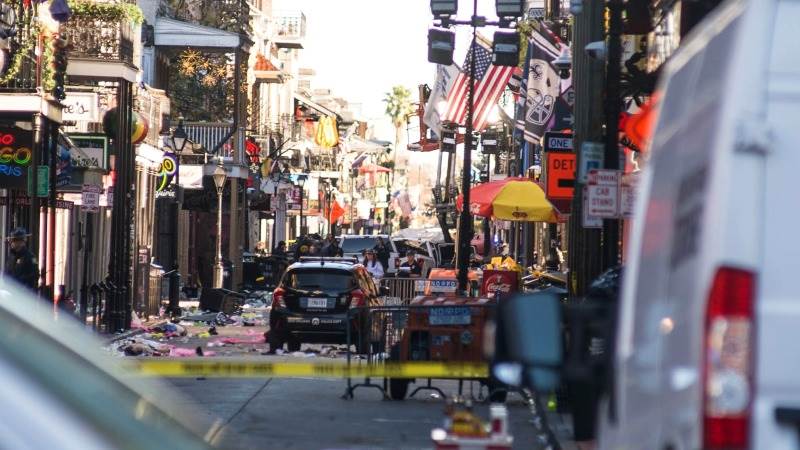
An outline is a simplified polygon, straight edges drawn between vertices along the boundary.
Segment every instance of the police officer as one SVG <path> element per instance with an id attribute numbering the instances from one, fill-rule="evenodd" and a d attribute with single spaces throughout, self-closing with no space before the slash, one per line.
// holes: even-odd
<path id="1" fill-rule="evenodd" d="M 10 245 L 10 252 L 5 271 L 6 275 L 10 277 L 20 284 L 30 289 L 35 290 L 38 283 L 38 268 L 34 257 L 27 245 L 27 239 L 29 235 L 24 228 L 16 228 L 10 234 L 8 238 Z"/>

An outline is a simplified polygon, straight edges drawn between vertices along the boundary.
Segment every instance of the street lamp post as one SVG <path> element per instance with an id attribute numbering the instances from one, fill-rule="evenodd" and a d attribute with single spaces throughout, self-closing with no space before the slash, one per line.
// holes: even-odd
<path id="1" fill-rule="evenodd" d="M 222 288 L 223 282 L 222 250 L 222 199 L 224 187 L 226 182 L 227 174 L 220 159 L 215 170 L 212 175 L 213 180 L 217 190 L 218 201 L 217 206 L 217 229 L 216 250 L 214 270 L 214 288 Z"/>
<path id="2" fill-rule="evenodd" d="M 172 148 L 176 156 L 176 161 L 175 182 L 173 186 L 174 194 L 173 205 L 174 211 L 172 225 L 171 255 L 173 259 L 170 272 L 169 289 L 169 314 L 174 317 L 180 313 L 179 301 L 180 295 L 180 280 L 179 265 L 178 244 L 179 224 L 181 205 L 181 190 L 179 177 L 180 173 L 181 156 L 187 141 L 188 137 L 183 125 L 183 119 L 180 117 L 178 125 L 170 138 Z"/>

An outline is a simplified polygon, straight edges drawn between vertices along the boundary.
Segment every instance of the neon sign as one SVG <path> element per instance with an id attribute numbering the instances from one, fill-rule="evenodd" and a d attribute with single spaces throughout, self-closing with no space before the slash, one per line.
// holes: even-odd
<path id="1" fill-rule="evenodd" d="M 5 188 L 12 188 L 23 189 L 27 187 L 28 170 L 33 158 L 32 143 L 32 134 L 30 131 L 13 128 L 0 129 L 0 187 Z"/>

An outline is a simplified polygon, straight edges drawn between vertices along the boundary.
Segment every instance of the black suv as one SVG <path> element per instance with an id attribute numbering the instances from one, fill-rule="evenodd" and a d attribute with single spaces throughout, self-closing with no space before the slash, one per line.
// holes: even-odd
<path id="1" fill-rule="evenodd" d="M 270 320 L 269 342 L 271 352 L 287 343 L 289 351 L 298 351 L 303 343 L 345 343 L 349 326 L 352 340 L 360 353 L 366 353 L 369 343 L 366 312 L 351 315 L 348 322 L 348 311 L 353 308 L 379 305 L 378 299 L 381 294 L 366 269 L 354 260 L 343 258 L 304 258 L 288 267 L 278 287 L 274 290 Z"/>

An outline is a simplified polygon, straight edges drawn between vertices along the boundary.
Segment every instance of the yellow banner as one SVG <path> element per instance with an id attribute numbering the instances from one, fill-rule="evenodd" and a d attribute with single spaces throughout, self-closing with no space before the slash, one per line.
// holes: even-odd
<path id="1" fill-rule="evenodd" d="M 353 364 L 313 362 L 270 362 L 204 358 L 177 360 L 155 359 L 139 360 L 125 364 L 129 370 L 141 376 L 229 378 L 290 378 L 294 377 L 325 378 L 385 377 L 390 378 L 444 378 L 459 379 L 488 377 L 488 365 L 484 363 L 453 363 L 419 362 L 371 364 Z"/>

